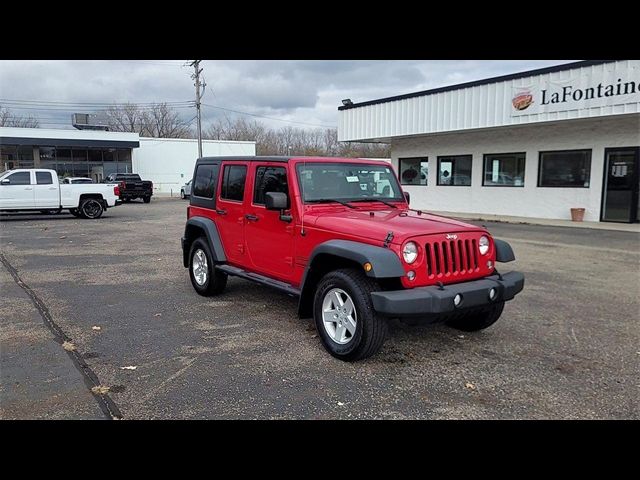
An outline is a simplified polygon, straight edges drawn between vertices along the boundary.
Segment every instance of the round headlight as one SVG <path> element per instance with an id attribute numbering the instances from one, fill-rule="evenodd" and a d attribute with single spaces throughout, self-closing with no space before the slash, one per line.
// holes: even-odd
<path id="1" fill-rule="evenodd" d="M 407 242 L 404 246 L 402 252 L 403 258 L 406 263 L 410 264 L 414 262 L 417 258 L 418 254 L 418 250 L 417 245 L 413 242 Z"/>
<path id="2" fill-rule="evenodd" d="M 481 236 L 479 240 L 479 251 L 481 255 L 486 255 L 489 250 L 489 239 L 485 236 Z"/>

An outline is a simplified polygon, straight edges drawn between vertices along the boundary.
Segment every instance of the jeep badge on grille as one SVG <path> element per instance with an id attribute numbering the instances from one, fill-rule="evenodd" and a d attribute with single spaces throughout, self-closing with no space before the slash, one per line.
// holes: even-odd
<path id="1" fill-rule="evenodd" d="M 447 240 L 456 240 L 458 238 L 456 234 L 447 234 L 446 237 Z"/>

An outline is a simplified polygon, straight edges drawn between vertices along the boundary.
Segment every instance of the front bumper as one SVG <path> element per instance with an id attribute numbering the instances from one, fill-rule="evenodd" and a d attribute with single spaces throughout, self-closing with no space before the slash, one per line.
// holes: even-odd
<path id="1" fill-rule="evenodd" d="M 412 289 L 389 291 L 372 292 L 371 295 L 374 309 L 380 314 L 397 317 L 422 316 L 426 317 L 444 315 L 473 308 L 483 308 L 498 302 L 510 300 L 524 288 L 524 275 L 520 272 L 510 272 L 502 276 L 502 281 L 497 274 L 477 280 L 454 284 L 445 285 L 441 288 L 437 286 L 420 287 Z M 454 297 L 459 294 L 463 297 L 458 307 L 454 306 Z M 497 291 L 494 299 L 490 301 L 489 292 L 493 288 Z"/>

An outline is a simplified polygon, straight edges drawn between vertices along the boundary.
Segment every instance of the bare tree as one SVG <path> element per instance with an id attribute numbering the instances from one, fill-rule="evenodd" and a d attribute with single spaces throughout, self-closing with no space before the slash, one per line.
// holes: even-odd
<path id="1" fill-rule="evenodd" d="M 105 113 L 106 119 L 109 126 L 110 130 L 124 132 L 140 132 L 142 127 L 143 118 L 142 117 L 142 113 L 136 105 L 129 103 L 122 106 L 112 106 L 107 109 Z"/>
<path id="2" fill-rule="evenodd" d="M 142 108 L 134 104 L 126 104 L 122 106 L 115 106 L 109 107 L 106 112 L 107 123 L 112 131 L 134 132 L 138 133 L 142 136 L 170 138 L 187 138 L 193 136 L 188 122 L 182 121 L 177 111 L 164 103 L 154 104 L 148 107 Z"/>
<path id="3" fill-rule="evenodd" d="M 204 134 L 205 138 L 220 140 L 256 141 L 256 154 L 262 155 L 342 156 L 353 157 L 390 158 L 390 148 L 387 144 L 337 142 L 337 129 L 305 129 L 288 126 L 277 129 L 268 128 L 258 121 L 248 121 L 242 118 L 232 119 L 227 116 L 214 120 Z"/>
<path id="4" fill-rule="evenodd" d="M 9 127 L 34 128 L 39 128 L 39 123 L 38 119 L 30 115 L 28 116 L 18 116 L 12 113 L 12 111 L 5 107 L 0 106 L 0 126 Z"/>

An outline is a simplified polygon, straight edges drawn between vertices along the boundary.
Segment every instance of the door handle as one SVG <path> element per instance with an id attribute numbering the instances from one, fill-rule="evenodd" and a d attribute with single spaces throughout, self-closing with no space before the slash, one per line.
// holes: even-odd
<path id="1" fill-rule="evenodd" d="M 216 213 L 220 215 L 226 215 L 227 211 L 222 209 L 216 209 Z"/>
<path id="2" fill-rule="evenodd" d="M 56 190 L 56 188 L 55 187 L 51 187 L 47 190 Z"/>
<path id="3" fill-rule="evenodd" d="M 33 188 L 31 187 L 26 187 L 25 190 L 33 190 Z"/>
<path id="4" fill-rule="evenodd" d="M 259 220 L 259 217 L 255 215 L 247 214 L 246 213 L 245 218 L 249 221 L 255 222 Z"/>

